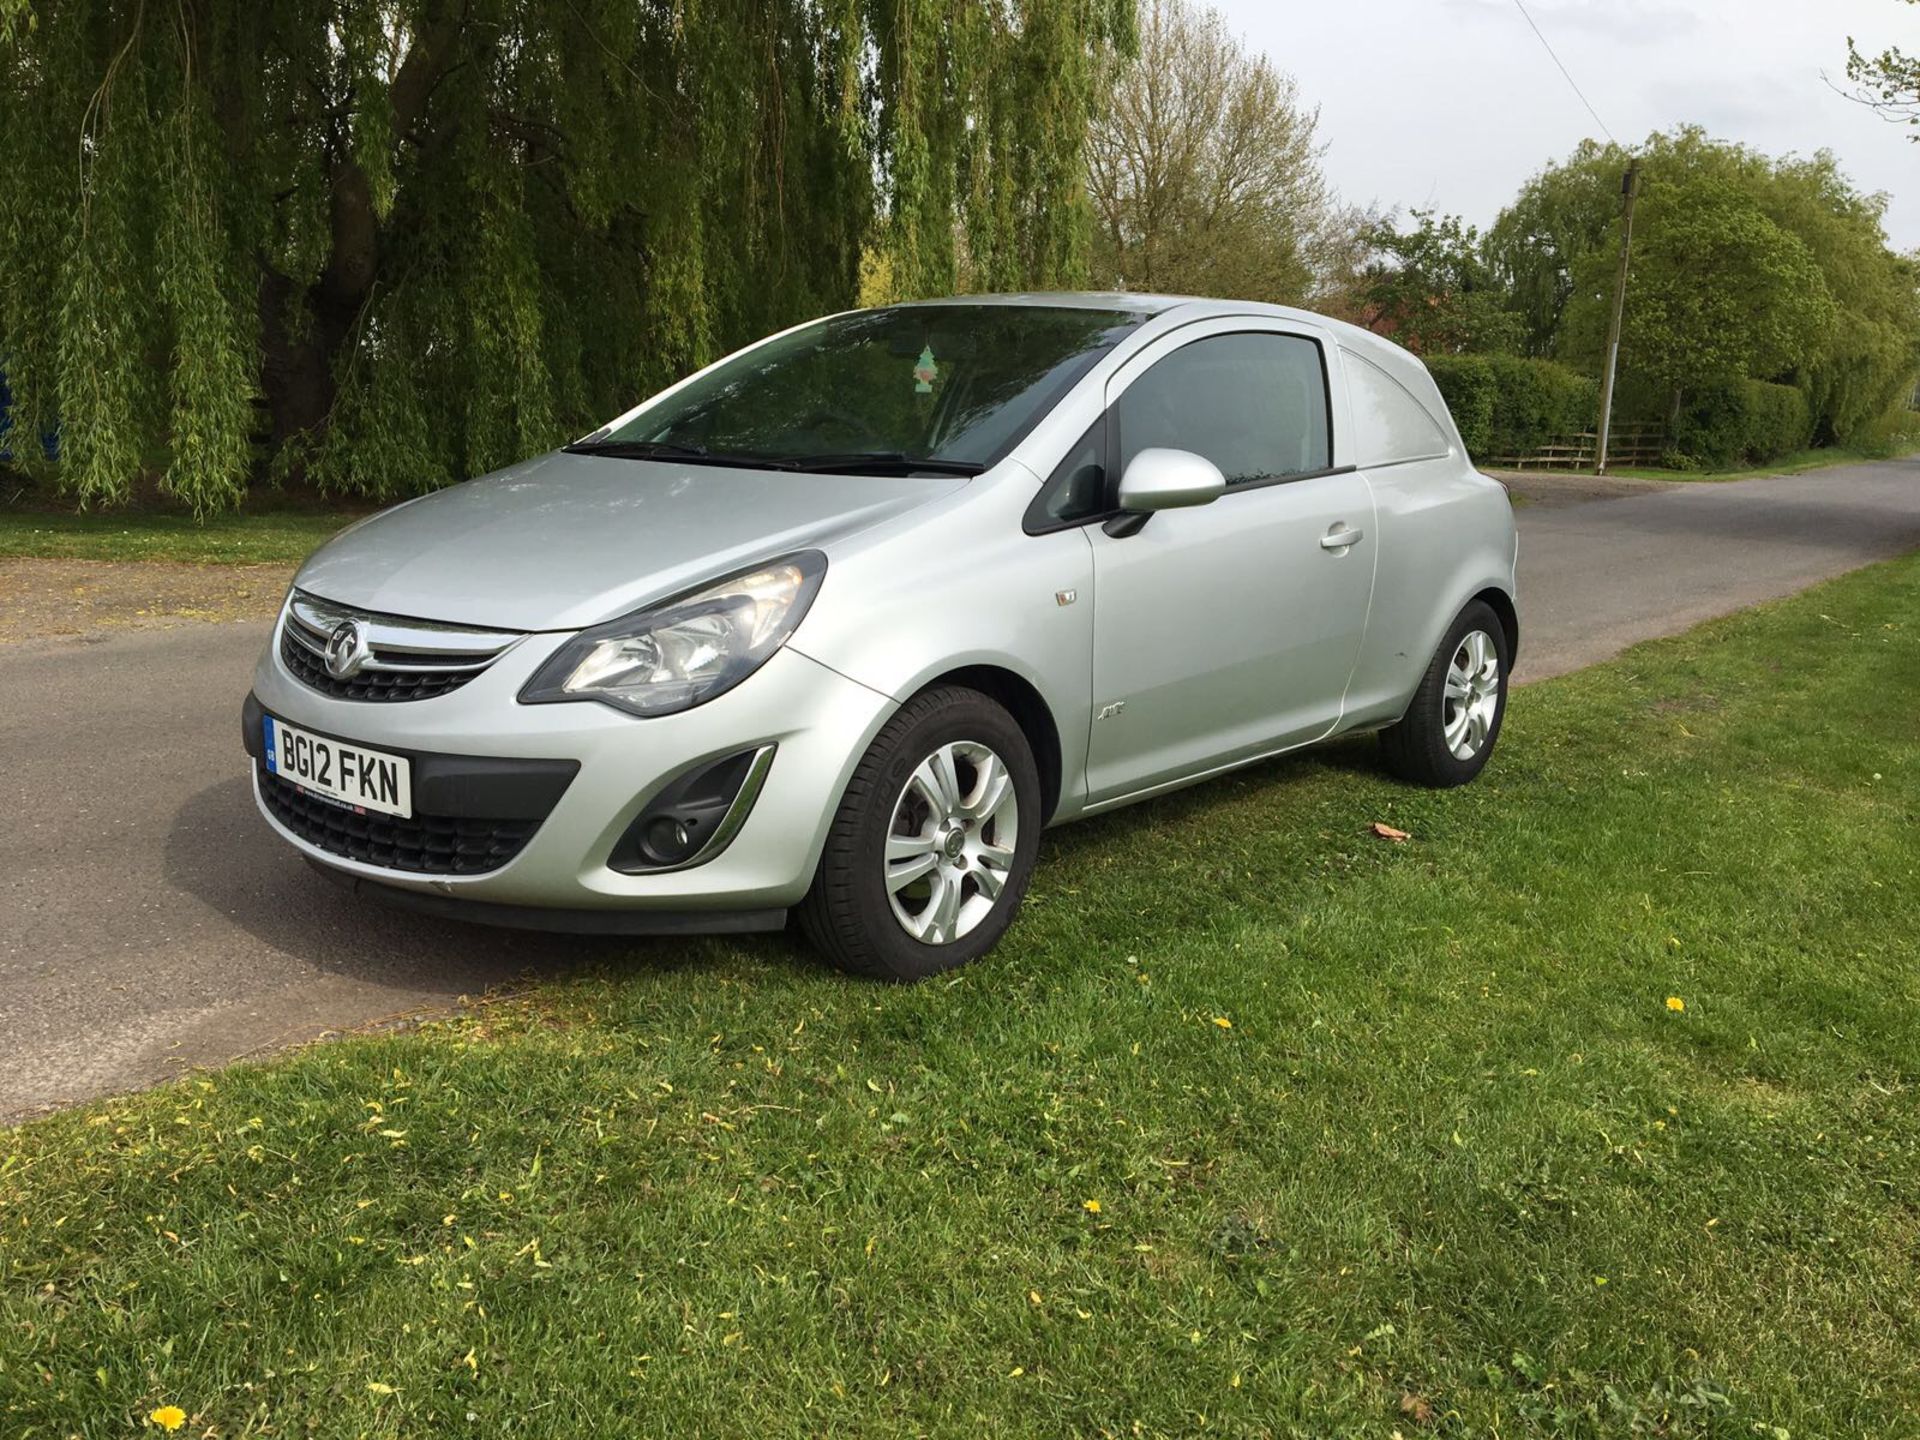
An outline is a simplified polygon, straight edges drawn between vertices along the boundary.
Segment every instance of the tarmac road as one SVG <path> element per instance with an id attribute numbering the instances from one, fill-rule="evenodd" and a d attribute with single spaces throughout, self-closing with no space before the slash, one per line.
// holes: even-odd
<path id="1" fill-rule="evenodd" d="M 441 1008 L 523 975 L 552 974 L 581 959 L 669 958 L 677 942 L 542 936 L 434 921 L 357 902 L 312 874 L 253 812 L 236 717 L 267 627 L 250 620 L 0 645 L 0 1120 L 143 1086 L 195 1065 L 212 1064 L 425 1009 Z M 1851 466 L 1795 477 L 1664 487 L 1589 501 L 1544 482 L 1540 502 L 1521 509 L 1522 680 L 1537 680 L 1597 662 L 1640 640 L 1669 633 L 1920 546 L 1920 459 Z"/>

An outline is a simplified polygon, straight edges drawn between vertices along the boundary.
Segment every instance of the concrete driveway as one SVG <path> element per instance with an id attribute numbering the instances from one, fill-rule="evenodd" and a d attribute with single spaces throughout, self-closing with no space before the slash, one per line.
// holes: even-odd
<path id="1" fill-rule="evenodd" d="M 575 961 L 675 953 L 676 943 L 551 937 L 436 922 L 358 903 L 316 879 L 253 813 L 236 718 L 267 625 L 250 620 L 0 645 L 0 1112 L 1 1119 L 149 1084 L 179 1071 L 454 1002 L 525 974 L 550 974 Z M 1535 501 L 1520 508 L 1524 679 L 1533 681 L 1599 661 L 1627 646 L 1920 547 L 1920 461 L 1898 461 L 1768 480 L 1636 489 L 1602 500 L 1552 481 L 1528 482 Z"/>

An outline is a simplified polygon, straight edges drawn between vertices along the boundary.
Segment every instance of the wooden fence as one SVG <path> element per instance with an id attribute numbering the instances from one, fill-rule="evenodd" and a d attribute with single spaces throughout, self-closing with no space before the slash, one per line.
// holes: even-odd
<path id="1" fill-rule="evenodd" d="M 1495 456 L 1484 462 L 1493 467 L 1513 470 L 1542 469 L 1591 470 L 1594 465 L 1598 442 L 1597 433 L 1589 431 L 1575 435 L 1559 436 L 1530 454 Z M 1608 464 L 1620 466 L 1657 466 L 1665 446 L 1664 428 L 1657 424 L 1640 423 L 1615 426 L 1609 437 Z"/>

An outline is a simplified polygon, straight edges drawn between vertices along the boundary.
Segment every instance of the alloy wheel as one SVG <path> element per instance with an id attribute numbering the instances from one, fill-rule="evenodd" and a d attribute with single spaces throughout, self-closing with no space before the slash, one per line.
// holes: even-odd
<path id="1" fill-rule="evenodd" d="M 1012 774 L 1000 756 L 984 743 L 958 740 L 938 747 L 911 772 L 895 803 L 888 829 L 885 854 L 885 885 L 894 917 L 908 934 L 925 944 L 947 944 L 969 933 L 991 913 L 1007 883 L 1018 840 L 1019 808 Z"/>
<path id="2" fill-rule="evenodd" d="M 1446 678 L 1443 705 L 1443 731 L 1445 742 L 1456 760 L 1472 760 L 1486 744 L 1499 704 L 1501 687 L 1500 652 L 1492 637 L 1477 628 L 1463 636 L 1450 661 Z"/>

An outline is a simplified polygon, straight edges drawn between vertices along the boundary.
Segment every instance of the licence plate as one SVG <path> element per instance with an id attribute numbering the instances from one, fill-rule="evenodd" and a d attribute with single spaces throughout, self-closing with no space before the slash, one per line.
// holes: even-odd
<path id="1" fill-rule="evenodd" d="M 265 766 L 270 772 L 306 791 L 355 809 L 375 811 L 404 818 L 412 817 L 409 759 L 314 735 L 270 716 L 264 716 Z"/>

